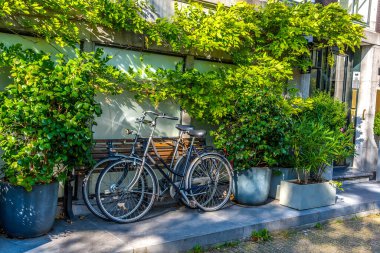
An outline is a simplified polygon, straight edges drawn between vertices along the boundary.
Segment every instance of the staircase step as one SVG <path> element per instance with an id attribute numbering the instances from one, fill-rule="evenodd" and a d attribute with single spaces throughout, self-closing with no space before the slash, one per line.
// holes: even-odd
<path id="1" fill-rule="evenodd" d="M 335 168 L 334 166 L 333 176 L 333 180 L 340 181 L 342 181 L 344 185 L 355 183 L 367 182 L 373 179 L 374 178 L 374 174 L 373 172 L 363 171 L 347 167 L 346 168 L 342 167 Z"/>

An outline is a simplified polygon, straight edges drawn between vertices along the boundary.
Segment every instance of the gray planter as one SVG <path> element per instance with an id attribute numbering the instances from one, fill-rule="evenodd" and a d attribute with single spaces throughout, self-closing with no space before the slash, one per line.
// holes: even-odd
<path id="1" fill-rule="evenodd" d="M 58 190 L 58 182 L 54 183 L 42 185 L 35 185 L 30 193 L 22 187 L 12 185 L 8 183 L 0 182 L 0 224 L 8 235 L 12 237 L 23 238 L 30 238 L 39 236 L 45 234 L 50 231 L 54 223 L 57 208 Z"/>
<path id="2" fill-rule="evenodd" d="M 276 199 L 279 199 L 280 193 L 280 187 L 281 181 L 285 180 L 289 180 L 296 179 L 297 175 L 296 171 L 292 168 L 272 168 L 271 182 L 270 185 L 269 197 Z"/>
<path id="3" fill-rule="evenodd" d="M 268 168 L 259 168 L 255 167 L 243 171 L 239 171 L 234 174 L 235 192 L 235 200 L 239 203 L 247 205 L 260 205 L 265 203 L 268 198 L 270 185 L 271 175 L 272 170 Z"/>
<path id="4" fill-rule="evenodd" d="M 280 204 L 286 206 L 299 210 L 303 210 L 325 206 L 334 205 L 336 202 L 336 188 L 328 182 L 302 185 L 294 183 L 294 181 L 282 181 L 280 191 Z"/>

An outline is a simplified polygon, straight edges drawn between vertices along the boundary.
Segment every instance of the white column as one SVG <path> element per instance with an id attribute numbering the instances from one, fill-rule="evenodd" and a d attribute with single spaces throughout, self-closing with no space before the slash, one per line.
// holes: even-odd
<path id="1" fill-rule="evenodd" d="M 357 107 L 356 124 L 356 132 L 355 147 L 357 155 L 354 159 L 353 167 L 360 170 L 371 171 L 376 170 L 377 164 L 377 156 L 378 150 L 373 135 L 373 126 L 376 102 L 376 89 L 378 85 L 379 78 L 378 77 L 378 69 L 380 66 L 380 46 L 362 46 L 362 52 L 360 82 Z"/>

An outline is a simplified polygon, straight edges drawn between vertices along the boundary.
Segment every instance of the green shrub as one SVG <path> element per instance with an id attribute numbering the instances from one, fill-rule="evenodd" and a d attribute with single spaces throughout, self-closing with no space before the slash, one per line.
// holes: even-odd
<path id="1" fill-rule="evenodd" d="M 288 154 L 289 148 L 286 141 L 287 133 L 289 130 L 291 117 L 289 113 L 287 102 L 283 96 L 269 87 L 261 87 L 259 86 L 254 89 L 250 89 L 250 93 L 243 96 L 236 102 L 234 112 L 221 120 L 221 123 L 215 134 L 215 144 L 219 147 L 224 147 L 233 163 L 236 170 L 241 170 L 256 167 L 276 166 L 281 163 L 281 159 Z"/>
<path id="2" fill-rule="evenodd" d="M 375 135 L 380 136 L 380 112 L 378 112 L 375 114 L 374 125 L 374 129 L 373 127 L 374 133 Z"/>
<path id="3" fill-rule="evenodd" d="M 326 93 L 319 93 L 314 97 L 309 98 L 303 103 L 308 104 L 295 114 L 292 125 L 292 129 L 289 133 L 289 139 L 294 158 L 295 166 L 298 176 L 298 180 L 307 183 L 310 181 L 319 182 L 323 181 L 322 175 L 325 170 L 327 165 L 331 165 L 334 160 L 346 158 L 354 154 L 353 135 L 353 129 L 347 128 L 346 119 L 347 114 L 345 109 L 345 105 L 331 97 Z"/>
<path id="4" fill-rule="evenodd" d="M 6 87 L 4 92 L 0 92 L 0 147 L 4 152 L 2 156 L 5 165 L 2 169 L 5 179 L 12 184 L 22 186 L 29 190 L 36 184 L 43 184 L 58 180 L 64 179 L 68 170 L 85 164 L 92 159 L 90 153 L 93 142 L 92 138 L 93 134 L 91 128 L 94 123 L 94 117 L 101 115 L 101 108 L 99 103 L 94 100 L 97 91 L 117 92 L 119 88 L 116 83 L 108 80 L 118 80 L 120 73 L 112 67 L 106 65 L 107 59 L 102 58 L 102 52 L 88 54 L 77 52 L 77 57 L 69 60 L 64 59 L 62 55 L 57 55 L 55 62 L 46 53 L 36 53 L 30 50 L 22 50 L 20 45 L 8 48 L 0 44 L 0 56 L 2 65 L 10 67 L 10 73 L 13 82 Z"/>

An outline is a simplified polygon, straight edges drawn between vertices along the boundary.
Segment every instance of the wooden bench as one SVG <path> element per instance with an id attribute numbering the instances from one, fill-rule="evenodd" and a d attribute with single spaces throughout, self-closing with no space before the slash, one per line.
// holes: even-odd
<path id="1" fill-rule="evenodd" d="M 131 153 L 133 143 L 133 139 L 99 139 L 95 141 L 95 145 L 92 150 L 92 156 L 95 161 L 108 157 L 110 154 L 110 152 L 128 155 Z M 174 148 L 176 144 L 177 138 L 155 138 L 154 140 L 156 149 L 161 157 L 166 162 L 170 162 L 172 158 L 174 152 Z M 137 144 L 136 151 L 137 155 L 142 156 L 144 151 L 144 144 L 143 144 L 146 139 L 139 139 Z M 205 139 L 196 138 L 194 143 L 195 147 L 200 148 L 205 147 Z M 185 146 L 188 146 L 192 140 L 189 137 L 184 139 Z M 90 168 L 83 168 L 82 171 L 86 173 Z M 150 155 L 154 156 L 153 150 L 150 150 Z M 179 148 L 179 155 L 182 155 L 182 150 Z"/>

